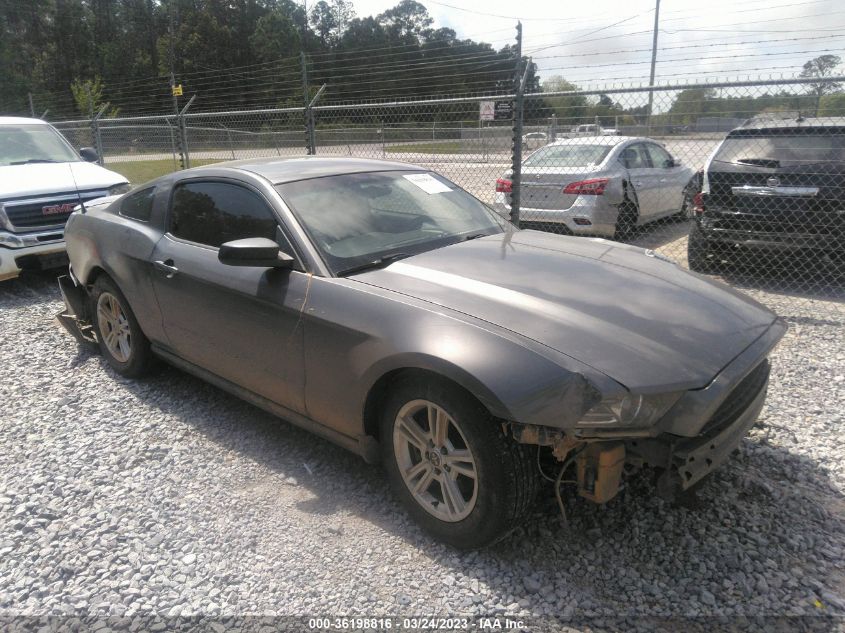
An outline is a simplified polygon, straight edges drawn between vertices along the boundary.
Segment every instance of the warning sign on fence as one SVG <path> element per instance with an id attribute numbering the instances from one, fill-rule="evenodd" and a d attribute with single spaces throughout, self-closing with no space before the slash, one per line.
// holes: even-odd
<path id="1" fill-rule="evenodd" d="M 479 101 L 479 119 L 482 121 L 490 121 L 494 120 L 495 116 L 495 101 Z"/>

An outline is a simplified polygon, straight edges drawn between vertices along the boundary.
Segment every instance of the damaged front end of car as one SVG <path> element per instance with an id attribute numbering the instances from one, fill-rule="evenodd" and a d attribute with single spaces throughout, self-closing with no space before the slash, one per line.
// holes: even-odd
<path id="1" fill-rule="evenodd" d="M 656 493 L 668 501 L 693 487 L 727 460 L 738 447 L 761 413 L 767 393 L 770 370 L 769 353 L 786 332 L 786 325 L 779 318 L 753 343 L 743 351 L 703 388 L 679 392 L 661 392 L 658 387 L 650 394 L 618 394 L 602 398 L 579 416 L 576 422 L 553 427 L 515 422 L 503 422 L 507 430 L 517 442 L 538 446 L 538 450 L 557 463 L 556 477 L 543 476 L 556 482 L 555 489 L 561 509 L 560 484 L 564 481 L 576 483 L 579 496 L 597 503 L 609 502 L 620 491 L 624 473 L 650 466 L 658 473 Z"/>

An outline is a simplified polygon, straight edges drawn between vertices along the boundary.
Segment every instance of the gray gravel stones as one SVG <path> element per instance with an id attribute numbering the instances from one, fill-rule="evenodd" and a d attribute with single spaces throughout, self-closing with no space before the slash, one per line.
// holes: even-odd
<path id="1" fill-rule="evenodd" d="M 53 279 L 42 275 L 1 285 L 0 292 L 0 596 L 0 615 L 84 614 L 130 622 L 138 615 L 226 617 L 253 614 L 367 615 L 406 614 L 524 615 L 578 617 L 665 617 L 845 614 L 845 382 L 835 377 L 845 375 L 844 308 L 837 304 L 756 293 L 788 319 L 791 331 L 774 355 L 769 405 L 739 452 L 700 489 L 696 502 L 673 507 L 655 498 L 648 476 L 632 477 L 618 497 L 602 508 L 565 494 L 570 528 L 562 528 L 553 500 L 545 496 L 518 531 L 492 549 L 463 555 L 430 540 L 411 522 L 391 496 L 382 473 L 350 454 L 171 368 L 138 383 L 118 378 L 99 357 L 82 352 L 53 319 L 60 306 Z"/>

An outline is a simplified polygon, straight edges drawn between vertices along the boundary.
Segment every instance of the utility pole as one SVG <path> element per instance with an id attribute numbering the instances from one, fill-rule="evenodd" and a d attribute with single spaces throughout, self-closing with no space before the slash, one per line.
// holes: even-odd
<path id="1" fill-rule="evenodd" d="M 310 104 L 310 100 L 307 69 L 307 59 L 306 54 L 308 30 L 308 24 L 307 1 L 303 0 L 303 17 L 300 58 L 301 62 L 301 76 L 303 96 L 306 149 L 308 155 L 313 155 L 315 152 L 315 144 L 314 121 Z"/>
<path id="2" fill-rule="evenodd" d="M 525 65 L 524 72 L 522 66 L 522 23 L 518 22 L 516 28 L 517 33 L 516 40 L 516 60 L 514 72 L 514 100 L 512 116 L 512 148 L 510 221 L 518 227 L 520 219 L 520 202 L 521 180 L 523 115 L 523 101 L 524 85 L 526 78 L 529 64 Z"/>
<path id="3" fill-rule="evenodd" d="M 651 128 L 651 121 L 653 105 L 653 99 L 654 95 L 653 91 L 655 76 L 657 53 L 659 18 L 660 0 L 656 0 L 653 35 L 652 53 L 650 71 L 648 103 L 648 120 L 647 124 L 649 132 Z"/>
<path id="4" fill-rule="evenodd" d="M 176 146 L 178 150 L 179 157 L 180 169 L 185 169 L 189 168 L 189 159 L 186 154 L 186 149 L 185 145 L 186 137 L 186 133 L 184 127 L 184 121 L 179 109 L 178 98 L 176 87 L 175 74 L 175 23 L 176 19 L 175 12 L 174 3 L 170 3 L 169 8 L 169 51 L 170 85 L 175 122 L 179 132 L 176 138 Z"/>

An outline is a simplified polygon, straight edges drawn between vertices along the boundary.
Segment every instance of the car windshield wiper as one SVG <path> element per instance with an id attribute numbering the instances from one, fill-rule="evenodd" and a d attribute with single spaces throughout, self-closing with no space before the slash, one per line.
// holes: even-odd
<path id="1" fill-rule="evenodd" d="M 472 234 L 467 236 L 463 238 L 463 241 L 468 241 L 488 236 L 489 235 L 491 235 L 487 233 L 475 233 L 477 234 Z"/>
<path id="2" fill-rule="evenodd" d="M 51 159 L 29 159 L 22 161 L 17 161 L 9 163 L 11 165 L 19 165 L 35 163 L 55 163 L 60 162 L 52 159 Z"/>
<path id="3" fill-rule="evenodd" d="M 404 253 L 393 253 L 395 254 L 386 255 L 366 263 L 355 266 L 342 270 L 337 273 L 338 276 L 342 276 L 364 271 L 374 269 L 382 268 L 394 262 L 411 256 L 410 254 Z"/>

